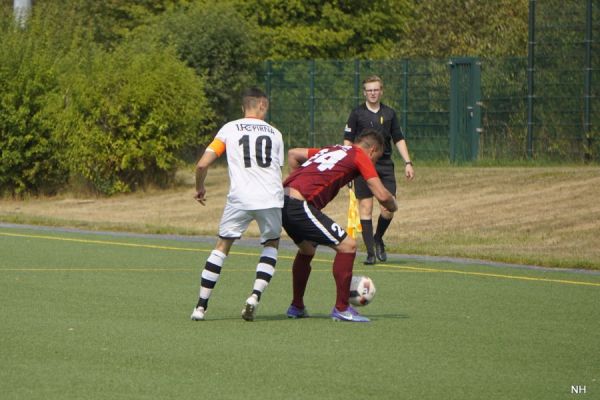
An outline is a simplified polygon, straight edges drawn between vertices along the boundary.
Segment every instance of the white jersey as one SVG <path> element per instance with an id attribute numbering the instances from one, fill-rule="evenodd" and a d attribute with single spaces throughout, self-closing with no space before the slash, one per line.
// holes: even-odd
<path id="1" fill-rule="evenodd" d="M 235 208 L 246 210 L 253 210 L 283 207 L 282 167 L 284 162 L 284 147 L 281 133 L 265 121 L 254 118 L 244 118 L 229 122 L 220 129 L 215 138 L 224 143 L 227 157 L 230 182 L 230 190 L 228 196 L 228 203 Z"/>

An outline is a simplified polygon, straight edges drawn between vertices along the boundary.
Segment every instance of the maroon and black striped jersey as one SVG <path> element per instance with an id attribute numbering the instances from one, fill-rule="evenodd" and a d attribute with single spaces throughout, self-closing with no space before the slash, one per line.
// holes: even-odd
<path id="1" fill-rule="evenodd" d="M 289 175 L 282 186 L 293 188 L 300 192 L 307 202 L 318 209 L 324 208 L 337 194 L 342 187 L 360 175 L 366 180 L 378 176 L 374 166 L 368 155 L 359 146 L 349 146 L 336 145 L 317 149 L 309 149 L 308 155 L 309 159 Z"/>

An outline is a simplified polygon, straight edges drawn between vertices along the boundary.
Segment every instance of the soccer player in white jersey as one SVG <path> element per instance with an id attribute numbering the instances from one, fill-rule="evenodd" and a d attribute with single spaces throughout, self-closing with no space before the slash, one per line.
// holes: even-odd
<path id="1" fill-rule="evenodd" d="M 275 128 L 264 121 L 269 105 L 267 95 L 258 88 L 250 88 L 245 91 L 242 99 L 244 118 L 229 122 L 221 128 L 198 162 L 196 168 L 196 200 L 204 206 L 206 199 L 206 190 L 204 184 L 209 167 L 221 154 L 226 153 L 230 180 L 230 189 L 220 223 L 217 242 L 206 262 L 201 275 L 199 298 L 191 317 L 195 321 L 204 320 L 209 298 L 218 280 L 225 260 L 234 241 L 240 238 L 248 227 L 251 221 L 255 220 L 259 226 L 263 250 L 256 268 L 256 274 L 252 292 L 242 310 L 242 319 L 253 322 L 261 296 L 274 274 L 282 225 L 281 209 L 283 205 L 283 193 L 281 169 L 284 161 L 284 146 L 281 133 Z"/>

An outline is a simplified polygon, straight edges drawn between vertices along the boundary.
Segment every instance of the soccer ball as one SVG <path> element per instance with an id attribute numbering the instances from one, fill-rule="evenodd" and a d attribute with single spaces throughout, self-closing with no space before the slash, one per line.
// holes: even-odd
<path id="1" fill-rule="evenodd" d="M 376 292 L 375 286 L 373 282 L 369 277 L 363 276 L 353 276 L 351 281 L 350 290 L 350 296 L 349 301 L 352 305 L 359 306 L 364 306 L 370 303 L 373 299 Z"/>

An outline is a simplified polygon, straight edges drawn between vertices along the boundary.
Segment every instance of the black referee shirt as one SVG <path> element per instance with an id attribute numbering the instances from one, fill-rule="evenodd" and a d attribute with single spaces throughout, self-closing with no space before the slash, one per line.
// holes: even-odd
<path id="1" fill-rule="evenodd" d="M 356 137 L 365 129 L 369 128 L 373 128 L 379 131 L 384 137 L 385 145 L 383 154 L 379 161 L 391 159 L 392 151 L 392 140 L 394 144 L 405 138 L 404 137 L 396 113 L 392 108 L 380 102 L 380 108 L 376 114 L 367 108 L 365 103 L 352 110 L 348 120 L 344 132 L 344 139 L 354 142 Z"/>

